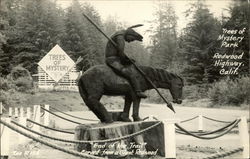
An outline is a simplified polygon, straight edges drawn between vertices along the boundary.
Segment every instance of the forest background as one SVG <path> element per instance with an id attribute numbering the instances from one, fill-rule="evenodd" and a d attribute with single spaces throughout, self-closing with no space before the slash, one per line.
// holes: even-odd
<path id="1" fill-rule="evenodd" d="M 187 25 L 181 31 L 177 32 L 177 16 L 171 1 L 161 1 L 155 9 L 154 20 L 149 22 L 152 27 L 146 32 L 150 33 L 150 43 L 146 46 L 139 42 L 134 42 L 126 46 L 126 52 L 130 57 L 135 59 L 139 65 L 151 66 L 161 68 L 178 74 L 184 78 L 185 83 L 184 94 L 184 99 L 195 100 L 206 98 L 210 100 L 213 106 L 229 105 L 242 107 L 249 106 L 250 102 L 249 52 L 249 3 L 244 0 L 231 0 L 230 7 L 226 8 L 228 14 L 220 17 L 215 17 L 209 9 L 204 0 L 196 0 L 184 12 L 186 17 L 191 19 Z M 111 16 L 103 20 L 101 16 L 92 4 L 74 0 L 66 9 L 59 6 L 56 0 L 0 0 L 0 7 L 0 100 L 7 106 L 13 105 L 13 101 L 18 100 L 18 93 L 28 93 L 35 94 L 34 87 L 29 78 L 14 79 L 9 76 L 19 68 L 25 68 L 31 75 L 37 73 L 37 64 L 57 43 L 75 61 L 81 55 L 84 60 L 77 65 L 77 69 L 85 71 L 92 66 L 104 63 L 104 52 L 107 41 L 82 15 L 83 11 L 94 21 L 110 36 L 115 31 L 129 27 L 123 21 Z M 215 67 L 215 62 L 214 55 L 217 53 L 235 55 L 240 55 L 244 53 L 242 58 L 240 59 L 243 64 L 238 70 L 238 74 L 224 75 L 220 73 L 218 67 Z M 246 27 L 243 40 L 239 43 L 237 47 L 221 47 L 222 41 L 217 38 L 223 34 L 223 29 L 232 30 L 241 30 Z M 162 102 L 155 92 L 149 92 L 149 101 L 158 103 Z M 168 97 L 167 91 L 161 91 Z"/>

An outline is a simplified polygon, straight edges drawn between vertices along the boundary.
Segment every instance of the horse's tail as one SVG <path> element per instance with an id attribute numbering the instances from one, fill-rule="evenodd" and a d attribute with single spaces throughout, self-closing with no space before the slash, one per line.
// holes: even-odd
<path id="1" fill-rule="evenodd" d="M 81 78 L 78 80 L 78 86 L 79 92 L 84 102 L 86 103 L 87 99 L 87 92 L 86 92 L 84 84 Z"/>

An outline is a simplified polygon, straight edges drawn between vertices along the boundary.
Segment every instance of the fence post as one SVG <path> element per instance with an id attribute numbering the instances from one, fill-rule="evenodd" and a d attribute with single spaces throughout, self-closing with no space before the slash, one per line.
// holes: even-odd
<path id="1" fill-rule="evenodd" d="M 23 107 L 20 107 L 20 117 L 24 117 L 24 111 Z"/>
<path id="2" fill-rule="evenodd" d="M 49 126 L 49 119 L 50 121 L 49 117 L 49 113 L 47 111 L 43 112 L 45 113 L 44 116 L 44 124 L 45 126 Z M 49 105 L 45 105 L 45 109 L 48 110 L 49 110 L 50 105 L 49 107 Z"/>
<path id="3" fill-rule="evenodd" d="M 31 108 L 29 107 L 27 107 L 26 112 L 27 110 L 26 115 L 26 120 L 25 118 L 26 122 L 26 126 L 27 126 L 31 123 L 27 124 L 27 119 L 31 119 Z M 27 142 L 32 141 L 32 139 L 26 138 Z M 31 133 L 29 132 L 27 131 L 27 133 Z"/>
<path id="4" fill-rule="evenodd" d="M 239 124 L 239 132 L 241 145 L 243 146 L 243 158 L 248 158 L 250 157 L 249 154 L 249 137 L 248 128 L 247 119 L 245 116 L 240 118 L 241 120 Z"/>
<path id="5" fill-rule="evenodd" d="M 34 105 L 33 115 L 34 119 L 35 122 L 40 123 L 40 105 Z M 33 125 L 33 130 L 39 132 L 40 128 L 38 125 Z"/>
<path id="6" fill-rule="evenodd" d="M 18 116 L 18 109 L 19 108 L 15 107 L 14 112 L 14 117 L 17 118 Z"/>
<path id="7" fill-rule="evenodd" d="M 163 122 L 164 126 L 164 139 L 165 143 L 164 141 L 165 153 L 165 158 L 168 159 L 175 159 L 176 157 L 176 146 L 175 129 L 175 123 L 176 123 L 180 120 L 169 119 L 168 120 L 164 120 Z"/>
<path id="8" fill-rule="evenodd" d="M 9 117 L 12 117 L 13 113 L 12 115 L 13 111 L 12 107 L 9 107 Z"/>
<path id="9" fill-rule="evenodd" d="M 199 132 L 203 132 L 203 116 L 201 115 L 199 115 L 198 120 L 198 130 Z"/>
<path id="10" fill-rule="evenodd" d="M 0 117 L 2 117 L 2 114 L 3 114 L 3 105 L 2 105 L 2 102 L 0 102 Z M 1 119 L 1 118 L 0 119 Z"/>
<path id="11" fill-rule="evenodd" d="M 1 154 L 0 152 L 1 159 L 4 158 L 4 159 L 8 159 L 10 151 L 9 152 L 10 143 L 9 138 L 10 140 L 10 129 L 5 126 L 2 124 L 0 124 L 0 139 L 1 145 L 0 150 Z M 6 121 L 4 122 L 10 123 L 10 118 L 1 118 L 1 120 Z"/>
<path id="12" fill-rule="evenodd" d="M 26 115 L 27 119 L 31 119 L 31 108 L 29 107 L 27 107 L 27 111 Z"/>
<path id="13" fill-rule="evenodd" d="M 0 103 L 0 115 L 4 114 L 3 113 L 3 105 L 1 101 Z"/>

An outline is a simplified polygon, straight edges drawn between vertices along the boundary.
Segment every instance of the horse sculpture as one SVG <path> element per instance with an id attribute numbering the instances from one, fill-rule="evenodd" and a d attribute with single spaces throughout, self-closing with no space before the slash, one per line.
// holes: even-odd
<path id="1" fill-rule="evenodd" d="M 124 109 L 120 117 L 121 121 L 131 121 L 129 118 L 129 112 L 132 102 L 133 104 L 133 118 L 135 122 L 141 120 L 139 116 L 139 111 L 140 99 L 136 95 L 128 81 L 124 78 L 118 75 L 109 67 L 105 65 L 98 65 L 92 67 L 85 72 L 79 79 L 78 84 L 79 92 L 81 96 L 85 103 L 88 107 L 102 122 L 109 123 L 113 122 L 111 115 L 107 111 L 106 109 L 100 101 L 102 95 L 119 96 L 125 96 L 125 100 Z M 162 69 L 158 69 L 150 67 L 142 66 L 138 66 L 151 80 L 157 88 L 169 89 L 171 94 L 173 98 L 173 102 L 178 104 L 182 104 L 182 89 L 184 85 L 182 78 L 175 74 L 166 71 Z M 138 77 L 140 80 L 143 92 L 154 88 L 147 82 L 143 76 L 138 73 Z"/>

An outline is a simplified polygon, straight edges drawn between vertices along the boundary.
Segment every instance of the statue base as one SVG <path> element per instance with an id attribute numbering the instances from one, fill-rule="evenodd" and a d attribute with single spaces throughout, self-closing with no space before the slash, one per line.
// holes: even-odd
<path id="1" fill-rule="evenodd" d="M 159 125 L 155 127 L 136 136 L 132 135 L 130 137 L 123 140 L 118 140 L 114 142 L 95 143 L 81 144 L 75 144 L 75 150 L 99 156 L 109 156 L 109 158 L 117 158 L 117 156 L 139 156 L 143 157 L 148 156 L 148 157 L 157 155 L 164 156 L 164 133 L 163 124 L 159 124 Z M 116 122 L 109 124 L 102 123 L 87 125 L 78 125 L 75 129 L 75 139 L 78 140 L 92 141 L 99 140 L 107 140 L 118 139 L 125 136 L 135 133 L 151 126 L 157 123 L 159 121 L 141 121 L 137 122 Z"/>

